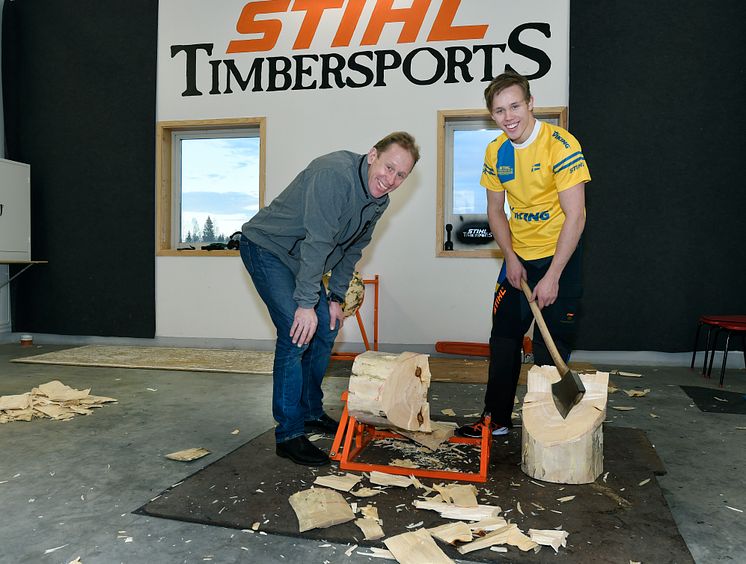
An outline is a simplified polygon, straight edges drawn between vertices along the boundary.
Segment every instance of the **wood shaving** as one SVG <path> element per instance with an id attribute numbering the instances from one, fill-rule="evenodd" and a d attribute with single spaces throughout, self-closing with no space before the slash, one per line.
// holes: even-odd
<path id="1" fill-rule="evenodd" d="M 100 396 L 90 395 L 90 388 L 85 390 L 78 390 L 65 385 L 59 381 L 54 380 L 33 388 L 30 392 L 14 395 L 0 396 L 0 423 L 6 423 L 16 421 L 30 421 L 34 418 L 49 418 L 57 420 L 68 420 L 77 415 L 91 415 L 93 409 L 102 407 L 106 403 L 116 402 L 116 399 Z"/>
<path id="2" fill-rule="evenodd" d="M 624 390 L 626 394 L 630 397 L 643 397 L 647 395 L 651 390 L 647 388 L 643 390 L 638 390 L 634 389 L 630 390 Z"/>
<path id="3" fill-rule="evenodd" d="M 166 454 L 165 457 L 172 460 L 186 462 L 196 460 L 210 454 L 210 451 L 201 447 L 190 448 Z"/>

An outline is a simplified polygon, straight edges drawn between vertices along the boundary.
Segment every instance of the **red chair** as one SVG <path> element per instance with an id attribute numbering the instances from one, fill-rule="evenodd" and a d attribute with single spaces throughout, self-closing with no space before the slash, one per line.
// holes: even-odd
<path id="1" fill-rule="evenodd" d="M 722 362 L 719 386 L 723 385 L 731 335 L 740 334 L 744 351 L 744 360 L 746 366 L 746 315 L 704 315 L 699 318 L 696 332 L 692 360 L 690 366 L 693 370 L 696 354 L 700 331 L 703 325 L 707 325 L 708 329 L 705 344 L 705 351 L 702 373 L 705 377 L 710 378 L 718 337 L 723 331 L 727 334 Z"/>

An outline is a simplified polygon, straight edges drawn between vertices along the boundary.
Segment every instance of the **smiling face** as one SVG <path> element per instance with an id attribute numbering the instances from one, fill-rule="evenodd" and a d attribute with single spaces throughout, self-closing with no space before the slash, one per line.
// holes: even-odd
<path id="1" fill-rule="evenodd" d="M 494 95 L 491 110 L 491 115 L 497 126 L 504 131 L 512 142 L 519 144 L 527 140 L 533 130 L 535 119 L 532 113 L 533 107 L 533 96 L 527 101 L 524 96 L 524 92 L 519 85 L 513 85 Z"/>
<path id="2" fill-rule="evenodd" d="M 379 153 L 377 149 L 372 148 L 367 155 L 367 161 L 369 165 L 368 174 L 368 186 L 370 194 L 375 198 L 379 198 L 393 191 L 401 185 L 413 169 L 415 160 L 409 151 L 395 143 L 390 145 L 383 151 Z"/>

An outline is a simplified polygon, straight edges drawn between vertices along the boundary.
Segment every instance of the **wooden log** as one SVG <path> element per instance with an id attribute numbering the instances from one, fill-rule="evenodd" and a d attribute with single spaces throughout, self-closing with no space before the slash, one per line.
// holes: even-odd
<path id="1" fill-rule="evenodd" d="M 431 379 L 427 355 L 410 352 L 404 352 L 399 355 L 373 351 L 368 351 L 357 356 L 353 364 L 348 391 L 347 405 L 349 414 L 360 422 L 380 427 L 395 427 L 410 431 L 428 432 L 432 430 L 429 414 L 429 406 L 427 395 Z"/>
<path id="2" fill-rule="evenodd" d="M 528 475 L 536 479 L 555 483 L 581 484 L 594 482 L 603 471 L 603 423 L 606 411 L 608 380 L 608 372 L 598 372 L 579 375 L 587 391 L 580 403 L 573 408 L 564 420 L 558 412 L 551 394 L 551 384 L 560 379 L 557 370 L 554 366 L 532 367 L 528 374 L 528 391 L 524 399 L 522 414 L 522 470 Z"/>

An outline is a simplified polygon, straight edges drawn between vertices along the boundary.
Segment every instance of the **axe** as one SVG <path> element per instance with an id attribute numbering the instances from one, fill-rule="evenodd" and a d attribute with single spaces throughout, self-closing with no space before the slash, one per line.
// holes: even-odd
<path id="1" fill-rule="evenodd" d="M 561 378 L 558 382 L 552 383 L 552 394 L 555 405 L 563 419 L 566 418 L 571 409 L 581 400 L 586 390 L 579 376 L 568 368 L 557 349 L 546 325 L 539 307 L 532 299 L 532 292 L 525 280 L 521 279 L 521 287 L 526 297 L 542 336 Z"/>

